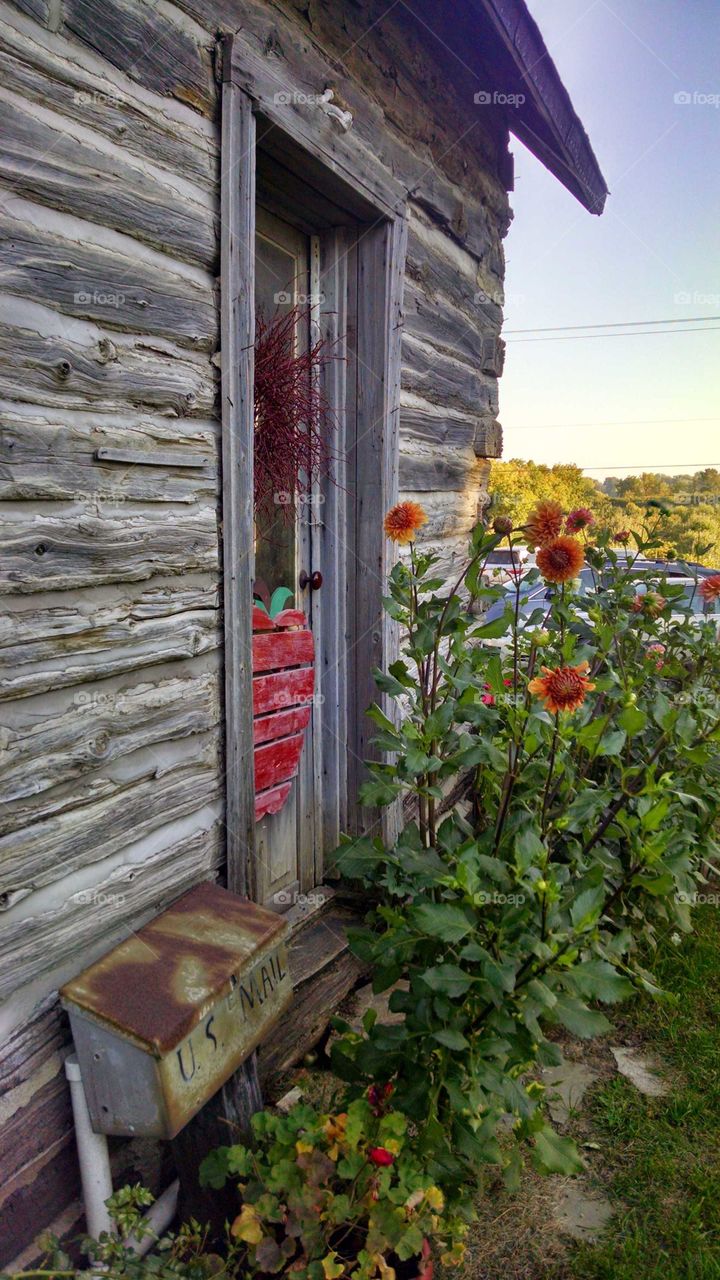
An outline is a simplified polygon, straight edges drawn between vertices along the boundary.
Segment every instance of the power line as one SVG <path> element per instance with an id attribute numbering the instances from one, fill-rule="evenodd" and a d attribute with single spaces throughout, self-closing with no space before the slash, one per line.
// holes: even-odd
<path id="1" fill-rule="evenodd" d="M 720 467 L 720 462 L 692 464 L 661 463 L 643 464 L 614 464 L 613 466 L 587 467 L 576 464 L 584 471 L 611 471 L 628 470 L 640 472 L 644 471 L 649 472 L 672 467 L 678 469 L 683 469 L 689 467 L 697 470 Z M 561 464 L 545 464 L 549 465 L 563 465 Z"/>
<path id="2" fill-rule="evenodd" d="M 561 332 L 581 330 L 638 327 L 643 327 L 653 325 L 691 323 L 704 323 L 708 321 L 720 321 L 720 314 L 700 317 L 682 317 L 642 321 L 612 322 L 578 325 L 569 325 L 520 329 L 509 329 L 504 331 L 508 333 L 532 333 Z"/>
<path id="3" fill-rule="evenodd" d="M 643 331 L 639 330 L 629 333 L 585 333 L 561 334 L 548 337 L 528 338 L 521 338 L 511 339 L 509 345 L 515 345 L 528 342 L 545 342 L 550 341 L 600 339 L 645 336 L 659 336 L 684 333 L 702 334 L 720 329 L 720 325 L 708 325 L 707 327 L 698 329 L 664 329 Z"/>
<path id="4" fill-rule="evenodd" d="M 528 430 L 574 429 L 603 426 L 627 426 L 673 424 L 687 425 L 697 423 L 713 423 L 720 422 L 718 418 L 678 418 L 674 419 L 601 421 L 573 423 L 535 424 L 522 424 L 511 426 L 505 426 L 505 431 Z"/>

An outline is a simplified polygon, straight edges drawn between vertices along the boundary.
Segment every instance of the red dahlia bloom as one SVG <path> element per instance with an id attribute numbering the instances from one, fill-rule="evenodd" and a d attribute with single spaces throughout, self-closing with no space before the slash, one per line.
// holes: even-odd
<path id="1" fill-rule="evenodd" d="M 565 524 L 566 531 L 571 534 L 575 534 L 581 530 L 590 526 L 595 523 L 595 517 L 592 511 L 586 507 L 578 507 L 569 512 Z"/>
<path id="2" fill-rule="evenodd" d="M 710 602 L 720 598 L 720 573 L 708 577 L 703 580 L 700 586 L 700 593 L 705 601 Z"/>

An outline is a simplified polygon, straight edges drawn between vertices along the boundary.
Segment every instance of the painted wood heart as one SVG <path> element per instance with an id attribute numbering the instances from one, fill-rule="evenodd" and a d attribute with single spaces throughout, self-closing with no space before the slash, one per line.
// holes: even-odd
<path id="1" fill-rule="evenodd" d="M 297 775 L 306 730 L 311 714 L 311 701 L 314 691 L 314 642 L 303 612 L 287 608 L 272 618 L 260 608 L 253 606 L 253 712 L 254 734 L 255 808 L 256 822 L 267 815 L 279 812 L 288 798 L 293 780 Z"/>

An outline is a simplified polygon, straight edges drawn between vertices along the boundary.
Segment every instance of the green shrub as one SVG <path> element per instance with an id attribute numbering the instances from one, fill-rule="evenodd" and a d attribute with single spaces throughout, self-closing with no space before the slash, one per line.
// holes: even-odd
<path id="1" fill-rule="evenodd" d="M 372 967 L 375 992 L 393 988 L 389 1009 L 403 1017 L 396 1025 L 369 1024 L 361 1035 L 346 1026 L 333 1051 L 334 1070 L 358 1089 L 370 1081 L 393 1081 L 395 1103 L 417 1126 L 417 1150 L 449 1197 L 461 1194 L 484 1163 L 503 1164 L 509 1183 L 516 1182 L 526 1150 L 539 1169 L 567 1173 L 582 1167 L 576 1149 L 547 1124 L 538 1069 L 560 1063 L 560 1050 L 548 1033 L 559 1025 L 577 1036 L 592 1037 L 610 1026 L 596 1004 L 614 1004 L 638 988 L 660 994 L 638 957 L 638 943 L 669 927 L 688 931 L 692 896 L 718 851 L 713 837 L 720 744 L 720 691 L 717 620 L 690 615 L 679 588 L 658 569 L 639 588 L 632 560 L 616 553 L 607 534 L 591 545 L 592 513 L 582 510 L 565 517 L 555 503 L 544 503 L 522 530 L 474 531 L 468 565 L 449 590 L 437 570 L 437 556 L 415 550 L 391 572 L 386 609 L 404 632 L 403 656 L 375 677 L 384 703 L 371 709 L 384 762 L 370 764 L 362 801 L 380 807 L 413 797 L 418 815 L 388 848 L 379 838 L 346 839 L 337 857 L 341 874 L 361 881 L 377 900 L 364 929 L 352 935 L 353 950 Z M 548 591 L 529 617 L 521 608 L 521 584 L 517 582 L 500 617 L 488 622 L 474 616 L 477 603 L 494 603 L 503 592 L 485 585 L 487 555 L 506 537 L 508 543 L 532 541 Z M 385 527 L 398 541 L 409 541 L 423 514 L 414 504 L 401 504 Z M 581 597 L 576 579 L 582 564 L 592 571 L 591 593 Z M 652 549 L 653 531 L 633 534 L 641 553 Z M 441 817 L 447 795 L 456 799 Z"/>

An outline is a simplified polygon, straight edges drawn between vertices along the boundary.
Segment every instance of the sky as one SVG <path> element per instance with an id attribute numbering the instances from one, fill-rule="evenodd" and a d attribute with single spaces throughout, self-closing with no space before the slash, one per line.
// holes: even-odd
<path id="1" fill-rule="evenodd" d="M 602 217 L 592 216 L 514 137 L 511 141 L 515 162 L 514 220 L 505 243 L 507 265 L 504 333 L 507 343 L 505 371 L 500 384 L 500 419 L 505 430 L 504 457 L 532 458 L 540 463 L 574 462 L 596 478 L 642 470 L 690 472 L 703 465 L 720 465 L 720 0 L 529 0 L 529 6 L 588 134 L 611 192 Z M 676 320 L 669 335 L 581 338 L 537 333 L 540 328 Z M 691 319 L 701 316 L 708 333 L 680 332 Z M 644 326 L 661 331 L 670 325 Z"/>

